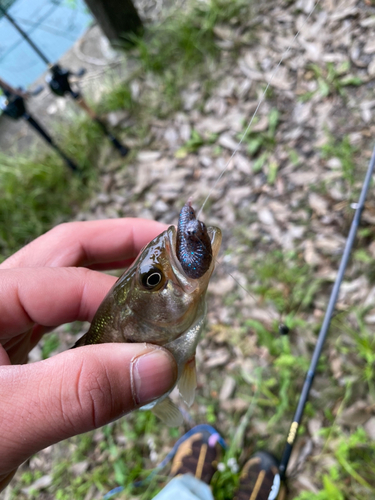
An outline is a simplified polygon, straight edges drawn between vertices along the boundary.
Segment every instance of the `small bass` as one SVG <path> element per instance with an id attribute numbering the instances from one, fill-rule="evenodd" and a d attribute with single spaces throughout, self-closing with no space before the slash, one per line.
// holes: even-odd
<path id="1" fill-rule="evenodd" d="M 194 402 L 196 384 L 195 352 L 203 326 L 206 313 L 205 295 L 220 247 L 222 238 L 220 229 L 216 227 L 207 227 L 197 218 L 189 200 L 180 212 L 177 230 L 172 226 L 155 238 L 142 250 L 132 266 L 118 279 L 98 308 L 88 332 L 75 343 L 74 347 L 92 344 L 115 342 L 146 342 L 167 348 L 175 358 L 178 369 L 177 385 L 181 396 L 189 407 Z M 174 426 L 182 424 L 182 415 L 169 396 L 170 391 L 155 401 L 141 408 L 151 410 L 168 425 Z"/>

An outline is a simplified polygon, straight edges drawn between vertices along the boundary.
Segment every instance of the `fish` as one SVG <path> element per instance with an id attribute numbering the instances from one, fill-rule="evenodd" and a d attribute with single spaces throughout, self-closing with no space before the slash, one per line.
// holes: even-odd
<path id="1" fill-rule="evenodd" d="M 176 385 L 183 400 L 190 407 L 194 401 L 196 386 L 195 354 L 197 345 L 203 329 L 206 313 L 206 291 L 215 266 L 222 239 L 221 230 L 217 227 L 208 227 L 196 218 L 190 199 L 181 210 L 177 228 L 171 226 L 155 238 L 143 248 L 133 264 L 116 282 L 103 300 L 94 316 L 90 328 L 75 344 L 73 348 L 97 343 L 145 342 L 161 346 L 169 351 L 175 359 L 178 370 Z M 141 409 L 151 409 L 168 426 L 179 426 L 183 421 L 181 412 L 168 396 L 173 388 L 165 394 Z"/>

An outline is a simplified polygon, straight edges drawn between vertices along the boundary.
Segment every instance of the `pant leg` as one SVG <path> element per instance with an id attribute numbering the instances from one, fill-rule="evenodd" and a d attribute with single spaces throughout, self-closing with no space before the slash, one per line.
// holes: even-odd
<path id="1" fill-rule="evenodd" d="M 189 474 L 184 474 L 173 479 L 155 496 L 153 500 L 214 500 L 210 489 L 208 485 Z"/>

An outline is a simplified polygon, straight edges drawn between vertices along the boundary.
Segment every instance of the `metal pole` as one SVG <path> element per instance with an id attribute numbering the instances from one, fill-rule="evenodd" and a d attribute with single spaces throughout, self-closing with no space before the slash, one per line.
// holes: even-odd
<path id="1" fill-rule="evenodd" d="M 26 95 L 18 91 L 2 80 L 0 78 L 0 87 L 4 92 L 7 99 L 2 107 L 4 114 L 15 120 L 22 118 L 26 120 L 57 152 L 67 164 L 71 170 L 76 173 L 80 173 L 77 166 L 56 144 L 50 135 L 46 131 L 28 112 L 26 108 L 25 101 Z"/>
<path id="2" fill-rule="evenodd" d="M 70 72 L 62 68 L 57 64 L 53 65 L 38 47 L 7 12 L 4 8 L 0 7 L 0 10 L 11 23 L 45 63 L 49 66 L 52 76 L 47 79 L 47 83 L 49 83 L 51 90 L 58 95 L 64 96 L 66 93 L 70 93 L 80 107 L 86 111 L 89 115 L 101 128 L 104 133 L 112 143 L 115 148 L 120 152 L 121 156 L 125 156 L 129 153 L 129 148 L 121 143 L 108 129 L 105 124 L 89 107 L 80 94 L 72 90 L 69 80 Z"/>
<path id="3" fill-rule="evenodd" d="M 34 50 L 39 56 L 47 65 L 51 64 L 47 57 L 44 54 L 34 43 L 29 37 L 27 34 L 15 21 L 7 12 L 4 8 L 0 6 L 0 10 L 3 14 L 8 20 L 15 28 L 27 42 L 31 45 Z"/>
<path id="4" fill-rule="evenodd" d="M 104 133 L 109 139 L 112 143 L 115 148 L 120 152 L 121 156 L 126 156 L 129 152 L 129 148 L 123 144 L 110 132 L 105 124 L 87 104 L 83 98 L 81 94 L 71 93 L 72 96 L 80 107 L 87 112 L 87 113 L 100 127 Z"/>
<path id="5" fill-rule="evenodd" d="M 129 151 L 128 147 L 124 145 L 110 132 L 105 124 L 88 105 L 79 91 L 76 91 L 72 89 L 70 81 L 70 71 L 61 67 L 57 63 L 50 67 L 50 75 L 45 79 L 53 92 L 59 96 L 64 96 L 69 93 L 76 102 L 90 117 L 90 118 L 96 122 L 122 156 L 126 156 Z"/>
<path id="6" fill-rule="evenodd" d="M 285 474 L 297 433 L 314 378 L 317 366 L 322 350 L 328 331 L 345 271 L 356 235 L 364 205 L 374 169 L 375 163 L 375 146 L 372 155 L 367 171 L 359 200 L 355 207 L 356 211 L 352 222 L 335 282 L 331 294 L 325 315 L 313 354 L 309 369 L 307 373 L 295 414 L 290 429 L 279 468 L 281 479 L 285 479 Z"/>
<path id="7" fill-rule="evenodd" d="M 77 173 L 79 170 L 76 164 L 67 156 L 65 154 L 57 145 L 52 138 L 32 116 L 27 113 L 25 113 L 23 117 L 50 145 L 62 158 L 73 172 Z"/>

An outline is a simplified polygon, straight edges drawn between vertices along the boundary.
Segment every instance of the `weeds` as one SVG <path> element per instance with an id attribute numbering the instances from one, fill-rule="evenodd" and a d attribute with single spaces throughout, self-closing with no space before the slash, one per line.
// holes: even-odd
<path id="1" fill-rule="evenodd" d="M 326 448 L 332 443 L 334 450 L 334 460 L 330 460 L 325 468 L 326 472 L 322 474 L 322 479 L 323 489 L 317 493 L 307 492 L 302 492 L 295 500 L 328 500 L 332 499 L 343 500 L 351 498 L 360 498 L 366 492 L 374 490 L 373 476 L 374 472 L 373 467 L 375 448 L 373 444 L 369 442 L 364 429 L 360 427 L 350 435 L 342 431 L 338 425 L 322 429 L 320 433 L 322 437 L 327 437 Z"/>
<path id="2" fill-rule="evenodd" d="M 183 69 L 183 73 L 186 75 L 202 63 L 206 62 L 207 58 L 218 56 L 220 51 L 216 41 L 215 28 L 219 23 L 232 22 L 238 22 L 239 15 L 249 15 L 249 3 L 243 0 L 232 1 L 228 0 L 211 0 L 207 2 L 196 2 L 184 12 L 181 10 L 172 14 L 159 25 L 150 27 L 144 38 L 135 37 L 135 42 L 142 65 L 145 71 L 149 71 L 160 74 L 165 73 L 172 65 L 176 74 L 176 68 Z"/>
<path id="3" fill-rule="evenodd" d="M 238 23 L 241 16 L 250 17 L 251 6 L 244 0 L 210 0 L 206 2 L 194 2 L 184 10 L 175 11 L 160 24 L 149 27 L 143 37 L 133 36 L 136 58 L 145 74 L 151 73 L 157 80 L 160 93 L 165 96 L 163 107 L 158 101 L 158 107 L 154 110 L 159 116 L 163 116 L 181 107 L 181 92 L 191 80 L 193 74 L 195 79 L 199 78 L 203 86 L 207 88 L 212 85 L 211 75 L 212 67 L 220 57 L 221 52 L 217 40 L 215 30 L 218 24 L 231 23 Z"/>
<path id="4" fill-rule="evenodd" d="M 176 152 L 175 156 L 178 158 L 182 158 L 186 157 L 190 153 L 194 153 L 198 151 L 200 147 L 206 144 L 213 144 L 217 138 L 217 134 L 211 134 L 209 138 L 205 139 L 197 131 L 193 129 L 191 132 L 191 136 L 189 140 Z"/>
<path id="5" fill-rule="evenodd" d="M 307 309 L 312 305 L 315 294 L 321 285 L 321 281 L 313 278 L 311 268 L 306 264 L 292 251 L 289 255 L 282 252 L 277 251 L 268 254 L 265 259 L 255 261 L 252 267 L 256 280 L 253 285 L 252 290 L 266 301 L 271 300 L 279 312 L 291 315 L 284 320 L 289 328 L 293 328 L 293 320 L 292 313 L 300 312 Z"/>
<path id="6" fill-rule="evenodd" d="M 56 351 L 60 344 L 60 342 L 57 334 L 55 333 L 50 333 L 52 334 L 48 334 L 43 337 L 42 352 L 42 359 L 46 359 L 50 357 L 53 352 Z"/>
<path id="7" fill-rule="evenodd" d="M 333 137 L 330 137 L 327 143 L 321 147 L 323 159 L 332 158 L 338 158 L 341 162 L 343 174 L 344 179 L 351 185 L 353 184 L 354 180 L 355 163 L 353 157 L 357 150 L 354 146 L 351 145 L 349 138 L 346 136 L 340 141 L 335 141 Z"/>
<path id="8" fill-rule="evenodd" d="M 272 151 L 276 144 L 276 132 L 280 118 L 278 110 L 274 108 L 270 112 L 268 118 L 268 123 L 266 131 L 254 132 L 252 128 L 249 129 L 244 136 L 244 131 L 239 134 L 236 139 L 241 140 L 243 136 L 243 141 L 247 146 L 247 152 L 254 160 L 252 168 L 255 173 L 261 171 L 265 166 L 269 160 Z M 267 180 L 269 184 L 273 184 L 276 178 L 278 167 L 277 162 L 269 162 Z M 247 124 L 246 122 L 245 127 L 247 128 Z"/>
<path id="9" fill-rule="evenodd" d="M 212 481 L 216 500 L 228 500 L 233 497 L 239 474 L 233 465 L 246 460 L 255 450 L 263 446 L 278 454 L 283 447 L 289 423 L 309 361 L 318 321 L 312 322 L 308 314 L 321 313 L 317 298 L 324 304 L 327 280 L 317 277 L 299 253 L 271 252 L 267 249 L 266 257 L 257 258 L 252 255 L 248 275 L 251 290 L 259 299 L 261 307 L 273 309 L 272 326 L 237 315 L 235 326 L 215 325 L 223 338 L 220 343 L 247 358 L 238 365 L 232 360 L 228 370 L 236 381 L 236 398 L 249 407 L 224 410 L 218 398 L 223 372 L 222 367 L 205 371 L 204 362 L 200 365 L 208 381 L 197 397 L 190 416 L 197 422 L 209 422 L 233 436 L 237 452 L 230 451 L 222 460 L 223 465 Z M 151 499 L 167 480 L 162 474 L 137 488 L 137 481 L 147 480 L 150 471 L 181 434 L 181 429 L 167 429 L 149 412 L 137 412 L 98 431 L 74 438 L 61 446 L 51 458 L 53 477 L 50 493 L 58 500 L 82 499 L 103 495 L 118 485 L 124 489 L 115 498 L 139 497 L 144 500 Z M 51 152 L 47 159 L 3 159 L 0 181 L 5 198 L 0 203 L 0 218 L 8 232 L 1 233 L 1 251 L 6 255 L 56 222 L 68 217 L 82 202 L 96 178 L 97 158 L 106 139 L 96 125 L 83 118 L 74 118 L 74 123 L 66 122 L 58 131 L 63 148 L 83 167 L 89 186 L 71 177 L 65 168 Z M 359 314 L 357 324 L 351 329 L 340 328 L 332 343 L 347 358 L 358 354 L 358 364 L 343 366 L 345 387 L 331 377 L 327 354 L 320 367 L 324 367 L 323 388 L 315 385 L 318 396 L 306 408 L 306 416 L 321 415 L 325 426 L 321 434 L 327 441 L 325 452 L 328 465 L 319 465 L 321 489 L 319 493 L 303 493 L 298 500 L 346 500 L 365 497 L 373 477 L 374 450 L 371 443 L 366 442 L 362 428 L 352 434 L 336 424 L 335 404 L 345 396 L 352 379 L 362 382 L 360 390 L 372 390 L 375 363 L 372 337 Z M 192 75 L 207 75 L 210 68 L 220 57 L 214 28 L 221 23 L 235 23 L 248 12 L 248 1 L 217 0 L 198 4 L 189 12 L 168 18 L 162 26 L 149 29 L 146 40 L 136 39 L 136 52 L 140 57 L 141 75 L 160 86 L 156 91 L 163 96 L 163 114 L 177 108 L 181 102 L 181 89 L 186 88 Z M 280 118 L 278 111 L 272 108 L 266 129 L 246 134 L 247 152 L 254 158 L 254 172 L 265 171 L 269 186 L 275 182 L 279 166 L 272 159 Z M 135 105 L 128 84 L 122 84 L 107 92 L 97 109 L 101 112 L 123 109 L 140 112 L 138 128 L 133 134 L 143 138 L 149 130 L 149 122 L 144 117 L 153 115 L 154 107 L 160 104 L 160 96 L 151 107 L 148 96 Z M 338 158 L 341 163 L 345 182 L 352 187 L 355 181 L 354 160 L 356 151 L 346 136 L 342 141 L 329 140 L 322 150 L 323 159 Z M 312 75 L 320 81 L 318 91 L 323 95 L 342 94 L 345 86 L 355 84 L 347 74 L 349 69 L 328 66 L 321 73 L 311 67 Z M 183 156 L 196 151 L 205 144 L 215 144 L 216 136 L 204 138 L 194 129 L 190 138 L 177 154 Z M 20 489 L 33 483 L 41 473 L 28 472 L 20 477 L 20 484 L 13 491 L 13 498 L 26 498 Z M 53 334 L 45 339 L 42 354 L 46 358 L 58 348 L 58 338 Z M 283 315 L 283 322 L 292 330 L 289 337 L 280 337 L 277 331 L 277 315 Z M 356 262 L 371 265 L 371 255 L 357 250 Z M 289 149 L 289 157 L 294 166 L 302 163 L 297 150 Z M 235 305 L 237 297 L 231 293 L 225 300 Z M 160 458 L 151 455 L 160 449 Z M 213 154 L 221 154 L 218 145 Z"/>
<path id="10" fill-rule="evenodd" d="M 334 63 L 330 62 L 326 64 L 325 69 L 315 64 L 310 64 L 310 71 L 312 73 L 307 75 L 308 78 L 314 78 L 317 82 L 317 91 L 323 98 L 333 94 L 338 94 L 343 97 L 346 96 L 345 88 L 351 86 L 359 86 L 363 84 L 363 80 L 350 74 L 350 61 L 345 61 L 337 66 Z M 301 100 L 309 100 L 315 93 L 315 91 L 302 95 Z"/>
<path id="11" fill-rule="evenodd" d="M 59 141 L 63 150 L 77 162 L 81 169 L 81 176 L 76 176 L 71 173 L 56 153 L 43 148 L 26 156 L 8 156 L 0 153 L 0 254 L 3 259 L 28 242 L 44 232 L 57 222 L 65 220 L 82 204 L 82 200 L 92 192 L 90 188 L 97 175 L 92 162 L 97 152 L 101 137 L 101 133 L 97 126 L 86 119 L 78 118 L 69 126 L 61 126 Z"/>
<path id="12" fill-rule="evenodd" d="M 349 359 L 352 352 L 356 352 L 356 362 L 353 366 L 352 370 L 350 374 L 355 380 L 359 380 L 365 383 L 366 393 L 370 394 L 372 398 L 375 398 L 375 388 L 374 384 L 375 372 L 375 342 L 373 334 L 365 323 L 364 318 L 366 310 L 360 310 L 356 309 L 349 314 L 344 319 L 336 318 L 333 323 L 333 327 L 342 333 L 336 341 L 336 348 L 344 359 Z"/>
<path id="13" fill-rule="evenodd" d="M 122 110 L 126 109 L 127 110 L 132 111 L 136 108 L 136 104 L 133 99 L 129 83 L 127 82 L 119 82 L 114 86 L 110 86 L 107 92 L 104 92 L 101 98 L 100 103 L 96 106 L 99 113 L 105 113 L 113 111 Z"/>
<path id="14" fill-rule="evenodd" d="M 71 213 L 74 202 L 82 198 L 82 193 L 77 179 L 73 179 L 70 173 L 58 158 L 53 154 L 46 153 L 45 157 L 32 159 L 24 157 L 11 158 L 1 154 L 0 161 L 0 193 L 0 252 L 4 258 L 23 245 L 50 228 L 57 219 L 62 220 Z"/>
<path id="15" fill-rule="evenodd" d="M 216 500 L 224 500 L 233 498 L 239 483 L 240 475 L 239 467 L 235 458 L 228 455 L 228 451 L 218 465 L 218 470 L 213 476 L 211 484 L 213 495 Z"/>

